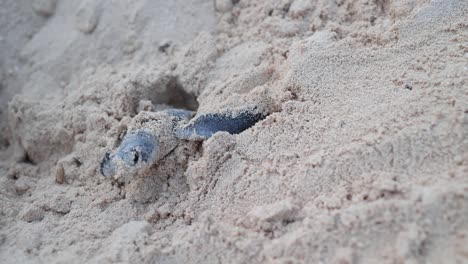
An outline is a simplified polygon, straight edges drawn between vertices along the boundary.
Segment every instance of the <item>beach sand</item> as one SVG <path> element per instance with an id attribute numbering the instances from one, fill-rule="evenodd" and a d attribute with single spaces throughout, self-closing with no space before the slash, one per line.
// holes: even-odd
<path id="1" fill-rule="evenodd" d="M 0 263 L 468 263 L 468 1 L 464 0 L 215 0 L 122 0 L 118 1 L 68 0 L 2 0 L 0 10 Z M 238 135 L 220 132 L 204 142 L 181 142 L 176 149 L 144 173 L 122 180 L 102 176 L 99 166 L 106 152 L 115 149 L 135 116 L 172 107 L 207 113 L 237 110 L 252 106 L 267 109 L 269 116 Z"/>

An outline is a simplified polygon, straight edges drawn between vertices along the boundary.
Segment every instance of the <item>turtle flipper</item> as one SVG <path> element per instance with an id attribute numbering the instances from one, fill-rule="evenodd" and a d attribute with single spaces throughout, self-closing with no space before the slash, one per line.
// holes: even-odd
<path id="1" fill-rule="evenodd" d="M 224 131 L 233 134 L 238 134 L 249 128 L 267 116 L 263 112 L 244 110 L 237 113 L 226 112 L 220 113 L 211 113 L 199 115 L 192 119 L 189 123 L 182 127 L 176 128 L 175 133 L 178 138 L 188 140 L 203 140 L 210 137 L 217 132 Z"/>

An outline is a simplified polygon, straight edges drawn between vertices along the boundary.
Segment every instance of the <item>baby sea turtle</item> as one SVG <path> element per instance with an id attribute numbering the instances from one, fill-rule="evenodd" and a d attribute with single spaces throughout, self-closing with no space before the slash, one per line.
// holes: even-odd
<path id="1" fill-rule="evenodd" d="M 219 113 L 196 114 L 191 111 L 180 109 L 169 109 L 154 113 L 150 119 L 139 117 L 143 120 L 137 120 L 138 126 L 130 129 L 122 140 L 118 148 L 111 153 L 106 153 L 101 163 L 101 173 L 105 176 L 114 176 L 118 171 L 129 172 L 137 172 L 142 169 L 145 169 L 163 158 L 176 148 L 180 141 L 199 141 L 207 139 L 217 132 L 223 131 L 233 134 L 238 134 L 249 128 L 259 121 L 265 118 L 268 115 L 255 107 L 235 112 L 227 111 Z"/>

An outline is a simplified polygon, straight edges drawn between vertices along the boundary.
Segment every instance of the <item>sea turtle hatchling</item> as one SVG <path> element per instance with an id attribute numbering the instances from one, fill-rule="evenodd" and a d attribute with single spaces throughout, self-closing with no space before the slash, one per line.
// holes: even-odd
<path id="1" fill-rule="evenodd" d="M 235 112 L 228 111 L 217 113 L 195 114 L 194 112 L 181 109 L 169 109 L 153 113 L 151 118 L 137 115 L 133 121 L 138 125 L 128 129 L 127 133 L 116 150 L 110 153 L 106 153 L 101 163 L 101 173 L 105 176 L 115 176 L 118 172 L 133 173 L 137 173 L 141 170 L 149 167 L 166 156 L 177 147 L 180 141 L 184 140 L 193 141 L 199 141 L 207 139 L 217 132 L 223 131 L 233 134 L 238 134 L 252 126 L 259 121 L 265 118 L 267 114 L 255 107 Z"/>

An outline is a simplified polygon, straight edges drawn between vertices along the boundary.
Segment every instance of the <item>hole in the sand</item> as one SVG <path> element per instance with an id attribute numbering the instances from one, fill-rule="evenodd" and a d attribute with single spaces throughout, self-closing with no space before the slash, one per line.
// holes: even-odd
<path id="1" fill-rule="evenodd" d="M 174 108 L 184 109 L 194 111 L 198 110 L 198 105 L 197 98 L 195 95 L 188 92 L 184 89 L 176 77 L 172 77 L 163 89 L 158 89 L 158 87 L 153 87 L 152 90 L 154 91 L 150 98 L 149 98 L 153 104 L 159 105 L 160 104 L 164 105 L 168 105 Z"/>
<path id="2" fill-rule="evenodd" d="M 33 165 L 35 165 L 35 164 L 32 160 L 27 152 L 24 155 L 24 156 L 21 161 L 21 162 Z"/>
<path id="3" fill-rule="evenodd" d="M 183 108 L 189 110 L 196 111 L 198 108 L 198 104 L 196 96 L 185 91 L 176 78 L 173 78 L 168 85 L 168 99 L 167 104 L 168 104 L 177 108 Z"/>
<path id="4" fill-rule="evenodd" d="M 171 43 L 167 42 L 164 43 L 160 45 L 159 44 L 158 50 L 163 53 L 167 53 L 167 52 L 171 45 Z"/>
<path id="5" fill-rule="evenodd" d="M 7 176 L 8 178 L 14 180 L 18 180 L 19 178 L 18 173 L 16 172 L 11 172 L 13 173 L 9 173 Z"/>
<path id="6" fill-rule="evenodd" d="M 4 149 L 8 149 L 10 146 L 10 141 L 9 143 L 8 139 L 0 137 L 0 150 Z"/>
<path id="7" fill-rule="evenodd" d="M 290 9 L 291 3 L 288 3 L 284 5 L 282 9 L 284 13 L 288 13 Z"/>
<path id="8" fill-rule="evenodd" d="M 79 167 L 83 164 L 82 163 L 79 159 L 75 158 L 73 158 L 73 159 L 75 166 Z"/>

